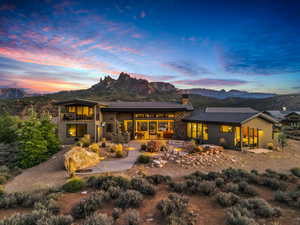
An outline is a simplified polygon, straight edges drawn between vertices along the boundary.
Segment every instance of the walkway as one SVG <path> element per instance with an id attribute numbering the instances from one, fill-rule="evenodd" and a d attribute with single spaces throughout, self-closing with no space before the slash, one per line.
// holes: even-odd
<path id="1" fill-rule="evenodd" d="M 132 141 L 129 143 L 129 147 L 133 149 L 128 151 L 128 155 L 126 158 L 110 160 L 106 161 L 105 160 L 100 162 L 97 166 L 93 167 L 91 172 L 78 173 L 78 174 L 83 175 L 100 173 L 111 172 L 118 172 L 127 170 L 131 168 L 135 163 L 140 153 L 139 152 L 141 142 L 136 141 Z"/>

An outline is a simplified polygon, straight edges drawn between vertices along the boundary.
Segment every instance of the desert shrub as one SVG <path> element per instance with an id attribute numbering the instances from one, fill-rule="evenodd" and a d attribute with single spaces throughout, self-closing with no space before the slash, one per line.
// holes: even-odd
<path id="1" fill-rule="evenodd" d="M 169 185 L 170 190 L 174 192 L 181 193 L 185 192 L 187 187 L 187 183 L 185 182 L 170 182 Z"/>
<path id="2" fill-rule="evenodd" d="M 150 162 L 151 161 L 151 157 L 150 156 L 145 154 L 141 154 L 137 159 L 137 163 L 144 164 L 146 164 Z"/>
<path id="3" fill-rule="evenodd" d="M 0 198 L 5 194 L 4 189 L 4 188 L 1 184 L 0 186 Z M 0 202 L 1 202 L 1 201 L 0 200 Z"/>
<path id="4" fill-rule="evenodd" d="M 244 213 L 240 210 L 238 208 L 234 207 L 229 210 L 226 215 L 226 224 L 229 225 L 258 225 L 253 218 L 250 218 Z"/>
<path id="5" fill-rule="evenodd" d="M 149 152 L 159 152 L 161 147 L 161 143 L 158 141 L 149 141 L 147 144 L 147 148 L 145 149 Z"/>
<path id="6" fill-rule="evenodd" d="M 293 168 L 290 170 L 292 174 L 298 177 L 300 177 L 300 167 L 295 167 L 297 168 Z"/>
<path id="7" fill-rule="evenodd" d="M 154 186 L 147 181 L 146 179 L 138 178 L 133 178 L 131 181 L 131 188 L 138 191 L 143 194 L 148 195 L 154 195 L 156 191 L 155 190 Z"/>
<path id="8" fill-rule="evenodd" d="M 106 214 L 98 213 L 100 214 L 95 213 L 95 214 L 89 217 L 84 221 L 83 225 L 113 225 L 113 219 Z"/>
<path id="9" fill-rule="evenodd" d="M 198 193 L 200 193 L 206 195 L 211 195 L 215 192 L 216 188 L 215 182 L 211 181 L 205 181 L 201 182 L 198 186 Z"/>
<path id="10" fill-rule="evenodd" d="M 285 204 L 292 207 L 300 208 L 300 191 L 296 189 L 295 191 L 287 192 L 277 191 L 274 196 L 275 201 L 277 201 Z"/>
<path id="11" fill-rule="evenodd" d="M 273 190 L 286 190 L 288 185 L 287 184 L 286 182 L 278 180 L 279 179 L 267 177 L 262 177 L 260 180 L 260 184 Z"/>
<path id="12" fill-rule="evenodd" d="M 139 212 L 137 210 L 132 209 L 128 210 L 128 211 L 125 216 L 125 225 L 139 225 L 141 221 Z"/>
<path id="13" fill-rule="evenodd" d="M 121 188 L 117 186 L 112 186 L 108 188 L 107 192 L 110 196 L 111 199 L 117 199 L 119 196 L 121 192 Z"/>
<path id="14" fill-rule="evenodd" d="M 239 185 L 231 182 L 229 183 L 227 183 L 224 187 L 224 191 L 226 192 L 230 192 L 235 194 L 239 194 Z"/>
<path id="15" fill-rule="evenodd" d="M 208 175 L 200 171 L 196 171 L 196 172 L 190 174 L 186 176 L 185 175 L 185 179 L 190 180 L 198 180 L 202 181 L 200 180 L 205 180 L 207 176 Z"/>
<path id="16" fill-rule="evenodd" d="M 146 144 L 142 144 L 140 150 L 142 151 L 146 151 L 147 149 L 147 145 Z"/>
<path id="17" fill-rule="evenodd" d="M 228 169 L 222 170 L 222 175 L 226 181 L 227 180 L 233 182 L 239 182 L 245 180 L 246 180 L 250 173 L 245 170 L 241 169 L 227 168 Z"/>
<path id="18" fill-rule="evenodd" d="M 270 207 L 272 206 L 262 198 L 254 198 L 252 199 L 245 199 L 241 201 L 240 200 L 240 205 L 245 208 L 254 213 L 254 215 L 260 218 L 268 218 L 277 217 L 281 215 L 281 211 L 277 208 Z"/>
<path id="19" fill-rule="evenodd" d="M 117 207 L 124 208 L 138 208 L 141 204 L 143 200 L 143 197 L 141 193 L 137 191 L 133 190 L 128 190 L 126 191 L 121 193 L 119 197 L 117 198 L 116 203 L 115 201 Z"/>
<path id="20" fill-rule="evenodd" d="M 165 217 L 172 215 L 170 214 L 180 215 L 184 213 L 186 211 L 188 203 L 188 199 L 184 197 L 177 194 L 170 194 L 167 199 L 162 200 L 157 204 L 157 208 L 162 216 Z"/>
<path id="21" fill-rule="evenodd" d="M 95 153 L 99 154 L 100 152 L 100 148 L 98 144 L 97 143 L 93 143 L 89 146 L 89 150 Z"/>
<path id="22" fill-rule="evenodd" d="M 37 210 L 46 210 L 54 214 L 58 214 L 60 212 L 60 208 L 59 205 L 56 200 L 52 199 L 49 199 L 49 200 L 41 202 L 36 202 L 34 205 L 34 209 Z"/>
<path id="23" fill-rule="evenodd" d="M 229 193 L 221 192 L 216 195 L 216 201 L 223 207 L 229 207 L 234 205 L 241 199 L 238 196 L 232 193 Z"/>
<path id="24" fill-rule="evenodd" d="M 120 219 L 120 217 L 123 212 L 124 211 L 120 208 L 113 208 L 112 212 L 112 216 L 114 220 L 117 220 L 119 217 Z"/>
<path id="25" fill-rule="evenodd" d="M 157 184 L 167 183 L 171 181 L 171 177 L 169 176 L 165 176 L 158 174 L 154 174 L 156 175 L 152 175 L 145 177 L 151 184 L 159 185 Z"/>
<path id="26" fill-rule="evenodd" d="M 238 186 L 239 189 L 238 190 L 240 194 L 243 194 L 249 196 L 257 196 L 258 194 L 256 190 L 246 182 L 244 181 L 243 181 L 239 183 Z"/>
<path id="27" fill-rule="evenodd" d="M 82 190 L 85 186 L 85 181 L 82 179 L 78 177 L 74 177 L 74 178 L 69 179 L 62 187 L 64 191 L 69 192 L 77 192 Z"/>
<path id="28" fill-rule="evenodd" d="M 221 188 L 222 187 L 225 185 L 225 182 L 223 178 L 217 178 L 215 181 L 217 187 Z"/>
<path id="29" fill-rule="evenodd" d="M 89 134 L 85 134 L 80 140 L 80 141 L 82 145 L 82 147 L 89 147 L 91 143 L 91 139 Z"/>
<path id="30" fill-rule="evenodd" d="M 20 214 L 18 213 L 11 216 L 0 221 L 0 225 L 71 225 L 73 221 L 72 217 L 71 216 L 57 215 L 53 215 L 49 212 L 46 210 L 35 210 L 30 213 L 24 214 Z"/>
<path id="31" fill-rule="evenodd" d="M 88 198 L 83 200 L 82 200 L 76 205 L 72 208 L 71 213 L 74 218 L 79 219 L 84 218 L 93 214 L 95 211 L 103 206 L 104 202 L 108 200 L 107 194 L 105 192 L 101 191 L 94 193 Z"/>
<path id="32" fill-rule="evenodd" d="M 127 178 L 120 176 L 93 176 L 89 178 L 87 182 L 88 187 L 96 188 L 97 189 L 108 190 L 108 188 L 112 186 L 117 187 L 119 187 L 123 189 L 128 189 L 130 186 L 130 182 Z"/>

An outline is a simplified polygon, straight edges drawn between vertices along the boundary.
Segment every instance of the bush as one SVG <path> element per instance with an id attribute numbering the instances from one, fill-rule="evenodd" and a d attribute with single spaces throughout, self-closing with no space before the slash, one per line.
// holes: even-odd
<path id="1" fill-rule="evenodd" d="M 147 145 L 146 144 L 142 144 L 140 150 L 142 151 L 146 151 L 147 149 Z"/>
<path id="2" fill-rule="evenodd" d="M 88 187 L 105 190 L 105 191 L 109 189 L 112 186 L 116 187 L 120 187 L 122 189 L 128 189 L 130 186 L 130 182 L 127 178 L 120 176 L 99 176 L 97 177 L 93 176 L 89 178 L 87 182 Z"/>
<path id="3" fill-rule="evenodd" d="M 107 191 L 110 196 L 111 199 L 117 199 L 119 196 L 121 192 L 122 191 L 120 187 L 116 186 L 117 187 L 113 186 L 110 186 L 112 187 L 109 187 Z"/>
<path id="4" fill-rule="evenodd" d="M 157 184 L 167 183 L 171 181 L 171 177 L 169 176 L 165 176 L 158 174 L 154 175 L 151 175 L 146 177 L 147 180 L 152 184 L 159 185 Z"/>
<path id="5" fill-rule="evenodd" d="M 62 188 L 63 188 L 64 191 L 69 192 L 77 192 L 82 190 L 85 186 L 85 181 L 82 179 L 78 177 L 74 177 L 76 178 L 72 178 L 67 181 L 68 182 L 64 184 Z"/>
<path id="6" fill-rule="evenodd" d="M 275 178 L 266 177 L 262 177 L 260 180 L 260 182 L 262 185 L 267 187 L 273 190 L 286 190 L 288 185 L 287 184 L 286 182 L 278 180 Z"/>
<path id="7" fill-rule="evenodd" d="M 300 191 L 296 189 L 294 192 L 287 192 L 277 191 L 274 196 L 275 201 L 277 201 L 285 204 L 292 207 L 300 208 Z"/>
<path id="8" fill-rule="evenodd" d="M 216 201 L 223 207 L 229 207 L 234 205 L 239 202 L 240 198 L 236 195 L 232 193 L 227 193 L 221 192 L 216 195 Z"/>
<path id="9" fill-rule="evenodd" d="M 224 187 L 224 191 L 226 192 L 230 192 L 235 194 L 239 194 L 239 185 L 237 184 L 235 184 L 231 182 L 229 183 L 227 183 Z"/>
<path id="10" fill-rule="evenodd" d="M 139 225 L 141 220 L 140 217 L 140 215 L 138 211 L 133 209 L 130 209 L 127 213 L 125 219 L 125 225 Z"/>
<path id="11" fill-rule="evenodd" d="M 106 214 L 98 213 L 100 214 L 95 213 L 95 214 L 89 217 L 84 221 L 83 225 L 113 225 L 113 219 Z"/>
<path id="12" fill-rule="evenodd" d="M 178 215 L 178 216 L 186 212 L 187 207 L 188 203 L 188 199 L 177 194 L 170 194 L 168 197 L 168 199 L 162 200 L 157 204 L 157 209 L 158 209 L 160 214 L 164 217 L 170 216 L 171 214 Z"/>
<path id="13" fill-rule="evenodd" d="M 112 215 L 113 219 L 116 220 L 119 218 L 120 218 L 121 215 L 123 211 L 121 208 L 113 208 Z"/>
<path id="14" fill-rule="evenodd" d="M 170 190 L 174 192 L 181 193 L 185 192 L 187 190 L 187 186 L 186 182 L 180 182 L 176 183 L 174 182 L 170 182 L 169 185 Z"/>
<path id="15" fill-rule="evenodd" d="M 88 198 L 84 200 L 82 200 L 76 205 L 72 208 L 71 213 L 72 211 L 72 216 L 77 219 L 85 218 L 88 216 L 92 215 L 95 211 L 103 206 L 104 202 L 108 200 L 108 197 L 106 193 L 102 191 L 100 191 L 95 193 L 94 193 Z"/>
<path id="16" fill-rule="evenodd" d="M 149 141 L 147 144 L 147 151 L 150 152 L 159 152 L 161 147 L 161 143 L 158 141 Z"/>
<path id="17" fill-rule="evenodd" d="M 239 189 L 239 193 L 249 196 L 256 196 L 258 195 L 257 191 L 246 182 L 244 181 L 240 182 L 238 185 Z"/>
<path id="18" fill-rule="evenodd" d="M 262 218 L 268 218 L 277 217 L 281 215 L 281 211 L 279 209 L 271 207 L 270 204 L 263 199 L 259 198 L 255 198 L 253 199 L 249 199 L 243 200 L 240 202 L 241 206 L 245 208 L 254 213 L 257 217 Z"/>
<path id="19" fill-rule="evenodd" d="M 95 153 L 99 154 L 100 152 L 100 148 L 98 144 L 97 143 L 93 143 L 89 146 L 89 150 Z"/>
<path id="20" fill-rule="evenodd" d="M 210 195 L 214 193 L 216 189 L 216 187 L 215 182 L 211 181 L 202 181 L 204 182 L 200 182 L 200 184 L 198 186 L 198 193 L 200 193 L 206 195 Z"/>
<path id="21" fill-rule="evenodd" d="M 137 159 L 137 163 L 144 164 L 146 164 L 150 162 L 151 161 L 151 157 L 145 154 L 141 154 Z"/>
<path id="22" fill-rule="evenodd" d="M 227 213 L 226 224 L 229 225 L 258 225 L 258 223 L 256 223 L 254 219 L 250 218 L 246 215 L 241 212 L 241 211 L 236 208 L 231 208 Z"/>
<path id="23" fill-rule="evenodd" d="M 4 188 L 1 184 L 0 186 L 0 198 L 5 194 L 4 189 Z M 1 199 L 0 201 L 1 203 Z"/>
<path id="24" fill-rule="evenodd" d="M 48 217 L 44 217 L 37 221 L 36 225 L 71 225 L 73 221 L 73 219 L 70 215 L 64 216 L 66 215 L 52 215 Z"/>
<path id="25" fill-rule="evenodd" d="M 141 193 L 137 191 L 133 190 L 128 190 L 126 191 L 121 193 L 117 200 L 116 201 L 116 206 L 122 208 L 138 208 L 141 204 L 143 200 L 143 197 Z"/>
<path id="26" fill-rule="evenodd" d="M 138 178 L 133 178 L 131 181 L 131 185 L 132 189 L 136 190 L 143 194 L 148 195 L 154 195 L 156 191 L 155 190 L 154 186 L 149 183 L 146 179 Z"/>
<path id="27" fill-rule="evenodd" d="M 298 167 L 294 168 L 293 168 L 290 170 L 292 174 L 298 177 L 300 177 L 300 168 Z"/>
<path id="28" fill-rule="evenodd" d="M 6 176 L 0 175 L 0 185 L 4 184 L 8 181 L 7 180 Z"/>
<path id="29" fill-rule="evenodd" d="M 217 178 L 215 181 L 217 187 L 222 188 L 220 187 L 224 187 L 225 183 L 224 179 L 222 178 Z"/>

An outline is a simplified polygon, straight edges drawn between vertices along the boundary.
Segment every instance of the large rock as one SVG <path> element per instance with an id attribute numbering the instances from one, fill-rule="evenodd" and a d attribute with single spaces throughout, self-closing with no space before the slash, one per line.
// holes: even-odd
<path id="1" fill-rule="evenodd" d="M 77 146 L 75 147 L 74 147 L 64 155 L 64 164 L 67 171 L 71 174 L 78 170 L 86 169 L 87 168 L 92 167 L 99 163 L 101 159 L 98 154 L 88 151 L 81 147 Z"/>

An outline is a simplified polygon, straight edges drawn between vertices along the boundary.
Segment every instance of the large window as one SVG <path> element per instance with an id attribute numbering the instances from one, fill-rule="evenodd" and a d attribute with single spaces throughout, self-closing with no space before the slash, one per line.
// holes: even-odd
<path id="1" fill-rule="evenodd" d="M 93 107 L 87 106 L 67 106 L 66 109 L 68 113 L 71 113 L 75 115 L 77 117 L 72 119 L 92 119 L 93 117 Z"/>
<path id="2" fill-rule="evenodd" d="M 68 124 L 67 127 L 67 137 L 83 137 L 86 133 L 87 135 L 87 124 Z"/>
<path id="3" fill-rule="evenodd" d="M 208 128 L 207 124 L 199 123 L 194 123 L 188 122 L 187 125 L 187 134 L 188 138 L 199 138 L 203 140 L 208 140 Z"/>
<path id="4" fill-rule="evenodd" d="M 220 131 L 223 133 L 231 133 L 233 131 L 233 127 L 231 126 L 224 125 L 220 126 Z"/>
<path id="5" fill-rule="evenodd" d="M 148 131 L 148 122 L 146 121 L 137 121 L 137 131 Z"/>

